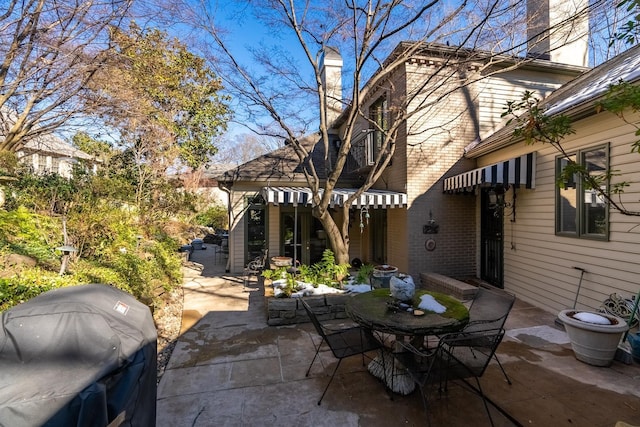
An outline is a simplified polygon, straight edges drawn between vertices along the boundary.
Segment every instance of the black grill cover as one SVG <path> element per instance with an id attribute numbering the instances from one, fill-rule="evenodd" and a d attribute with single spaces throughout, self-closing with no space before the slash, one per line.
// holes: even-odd
<path id="1" fill-rule="evenodd" d="M 156 348 L 157 334 L 150 309 L 129 294 L 107 285 L 90 284 L 51 290 L 2 313 L 0 335 L 0 425 L 13 427 L 28 426 L 154 426 L 156 414 L 156 385 L 157 369 Z"/>

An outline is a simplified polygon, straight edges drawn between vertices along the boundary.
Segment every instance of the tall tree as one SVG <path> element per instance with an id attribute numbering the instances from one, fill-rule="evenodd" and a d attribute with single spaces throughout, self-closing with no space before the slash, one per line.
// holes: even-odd
<path id="1" fill-rule="evenodd" d="M 224 130 L 230 113 L 227 103 L 228 97 L 219 94 L 222 87 L 221 81 L 206 64 L 202 58 L 189 51 L 185 45 L 159 29 L 143 29 L 133 23 L 126 32 L 115 28 L 111 35 L 113 46 L 108 66 L 102 69 L 99 77 L 93 81 L 95 110 L 103 113 L 112 127 L 119 130 L 122 144 L 139 150 L 144 161 L 156 161 L 168 168 L 177 158 L 191 168 L 198 168 L 209 160 L 209 156 L 215 153 L 214 137 Z"/>
<path id="2" fill-rule="evenodd" d="M 153 180 L 162 179 L 169 168 L 177 168 L 183 165 L 196 169 L 205 164 L 216 151 L 214 137 L 224 130 L 230 113 L 226 97 L 218 94 L 222 87 L 220 79 L 206 65 L 204 60 L 188 50 L 185 45 L 157 29 L 143 29 L 133 23 L 126 32 L 115 28 L 111 35 L 113 46 L 107 65 L 92 82 L 93 109 L 102 113 L 108 125 L 119 132 L 119 144 L 134 156 L 138 174 L 137 201 L 150 200 Z"/>
<path id="3" fill-rule="evenodd" d="M 89 0 L 80 2 L 72 0 L 7 0 L 0 9 L 0 118 L 0 150 L 17 151 L 30 139 L 56 131 L 69 124 L 71 119 L 87 113 L 83 99 L 86 88 L 95 74 L 104 64 L 108 27 L 119 27 L 130 6 L 131 0 Z"/>
<path id="4" fill-rule="evenodd" d="M 187 14 L 185 21 L 206 31 L 223 61 L 216 64 L 229 66 L 223 74 L 226 86 L 236 94 L 241 103 L 236 109 L 245 112 L 247 121 L 253 120 L 255 133 L 288 139 L 302 164 L 308 165 L 304 171 L 308 185 L 313 193 L 313 216 L 319 219 L 327 233 L 338 262 L 348 262 L 349 240 L 349 205 L 380 179 L 395 153 L 397 136 L 403 132 L 408 138 L 425 129 L 406 128 L 408 118 L 419 116 L 424 124 L 437 114 L 447 96 L 501 70 L 511 69 L 527 59 L 527 42 L 544 44 L 548 28 L 541 28 L 539 33 L 527 40 L 527 15 L 525 1 L 474 0 L 451 3 L 435 0 L 393 0 L 385 2 L 370 0 L 333 0 L 322 2 L 307 0 L 249 0 L 240 2 L 245 8 L 244 13 L 256 12 L 254 19 L 269 27 L 268 36 L 277 40 L 271 44 L 252 44 L 252 63 L 243 62 L 231 38 L 227 39 L 216 18 L 221 14 L 211 3 L 202 1 L 199 8 L 189 8 L 195 3 L 189 2 L 180 6 L 181 12 Z M 377 156 L 362 185 L 344 204 L 343 221 L 337 224 L 329 212 L 330 201 L 362 123 L 380 135 Z M 400 93 L 393 85 L 394 76 L 402 66 L 425 47 L 427 43 L 438 43 L 442 46 L 451 46 L 438 63 L 430 67 L 429 75 L 410 92 L 396 97 L 388 105 L 385 121 L 369 116 L 366 99 L 384 86 L 392 93 Z M 349 94 L 344 98 L 329 91 L 322 73 L 322 52 L 328 47 L 335 47 L 342 53 L 347 71 L 342 76 L 343 89 Z M 317 132 L 325 153 L 329 152 L 332 128 L 331 110 L 341 110 L 340 146 L 335 160 L 326 154 L 324 164 L 314 164 L 303 136 Z M 574 24 L 583 22 L 592 7 L 585 6 L 552 30 L 554 34 L 563 33 L 569 42 Z M 443 132 L 449 132 L 453 122 L 446 124 L 436 121 Z M 328 174 L 326 180 L 319 178 L 321 168 Z M 266 113 L 266 118 L 256 119 L 258 111 Z"/>

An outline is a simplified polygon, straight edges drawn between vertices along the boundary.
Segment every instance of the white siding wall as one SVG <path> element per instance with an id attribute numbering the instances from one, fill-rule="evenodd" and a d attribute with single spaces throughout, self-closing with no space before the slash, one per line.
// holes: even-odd
<path id="1" fill-rule="evenodd" d="M 545 97 L 562 84 L 572 79 L 575 75 L 568 75 L 545 73 L 528 70 L 518 70 L 497 74 L 487 77 L 479 82 L 478 109 L 479 126 L 480 136 L 485 137 L 494 132 L 507 121 L 501 118 L 508 101 L 516 101 L 521 98 L 525 90 L 529 90 L 541 99 Z"/>
<path id="2" fill-rule="evenodd" d="M 524 150 L 538 149 L 535 190 L 521 190 L 517 192 L 516 222 L 511 222 L 507 216 L 504 227 L 505 288 L 515 293 L 520 298 L 554 313 L 573 305 L 581 273 L 572 267 L 580 267 L 586 269 L 578 299 L 577 308 L 597 308 L 612 292 L 624 297 L 635 296 L 639 290 L 640 268 L 640 217 L 625 216 L 611 209 L 609 241 L 601 241 L 555 236 L 555 181 L 554 177 L 556 152 L 552 147 L 540 144 L 525 148 L 523 143 L 482 158 L 480 163 L 487 164 L 510 157 Z M 610 167 L 620 172 L 622 176 L 614 177 L 614 182 L 625 181 L 630 184 L 622 198 L 627 209 L 640 212 L 640 154 L 630 152 L 630 144 L 637 138 L 633 134 L 635 129 L 618 118 L 605 113 L 574 123 L 577 133 L 566 139 L 564 145 L 568 151 L 610 143 Z"/>
<path id="3" fill-rule="evenodd" d="M 245 236 L 245 198 L 249 192 L 243 191 L 233 191 L 231 199 L 231 208 L 232 212 L 230 220 L 229 239 L 229 255 L 227 269 L 232 273 L 242 273 L 244 268 Z M 251 195 L 255 192 L 250 191 Z"/>

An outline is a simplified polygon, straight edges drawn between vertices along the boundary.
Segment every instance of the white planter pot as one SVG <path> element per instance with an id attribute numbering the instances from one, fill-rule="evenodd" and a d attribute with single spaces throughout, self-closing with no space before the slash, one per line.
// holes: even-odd
<path id="1" fill-rule="evenodd" d="M 568 309 L 560 312 L 558 316 L 563 323 L 570 340 L 576 359 L 591 365 L 598 366 L 609 366 L 613 360 L 622 335 L 629 328 L 624 319 L 608 314 L 572 309 Z M 602 324 L 581 320 L 574 316 L 585 313 L 586 317 L 595 315 L 609 320 L 610 324 Z"/>

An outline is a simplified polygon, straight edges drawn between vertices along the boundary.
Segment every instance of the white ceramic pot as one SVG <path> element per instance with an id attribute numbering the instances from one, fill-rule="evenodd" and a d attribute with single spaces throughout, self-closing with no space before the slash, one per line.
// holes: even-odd
<path id="1" fill-rule="evenodd" d="M 622 335 L 629 328 L 624 319 L 609 314 L 571 309 L 560 311 L 558 317 L 562 322 L 569 337 L 576 359 L 595 366 L 608 366 L 612 363 Z"/>

